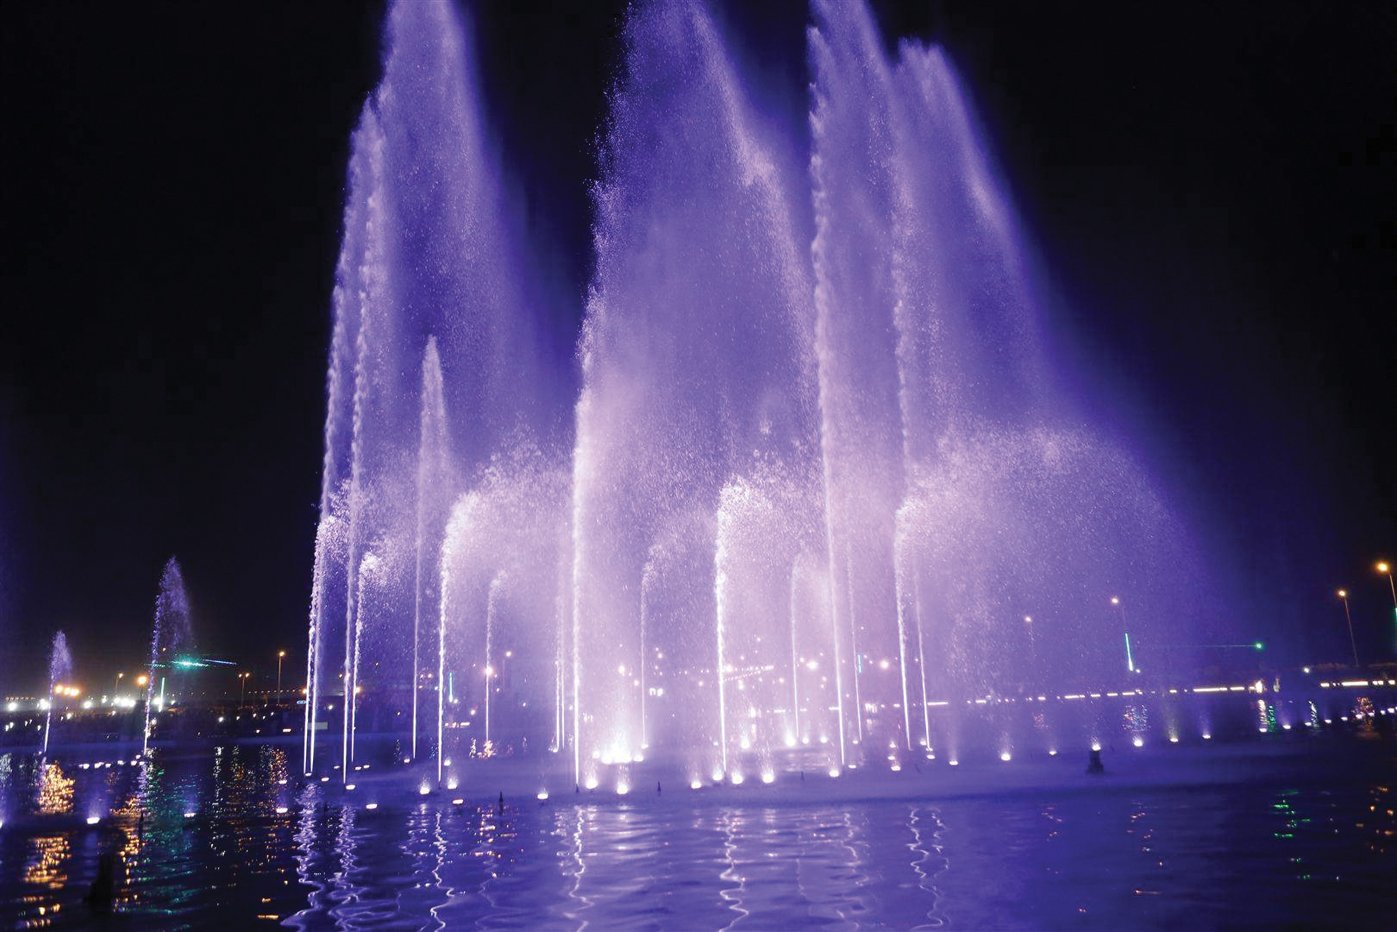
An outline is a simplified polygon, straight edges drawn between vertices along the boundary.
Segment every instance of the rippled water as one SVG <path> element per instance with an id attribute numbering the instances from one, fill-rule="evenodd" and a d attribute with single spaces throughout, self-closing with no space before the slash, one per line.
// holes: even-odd
<path id="1" fill-rule="evenodd" d="M 337 805 L 319 782 L 299 786 L 287 776 L 288 748 L 231 746 L 180 759 L 83 769 L 76 758 L 41 768 L 30 755 L 0 755 L 0 811 L 10 815 L 0 834 L 0 915 L 20 927 L 86 924 L 96 917 L 84 900 L 104 847 L 116 850 L 121 883 L 111 923 L 139 929 L 281 924 L 311 928 L 765 928 L 788 927 L 1131 928 L 1385 924 L 1392 914 L 1397 866 L 1391 748 L 1351 753 L 1323 779 L 1286 775 L 1284 761 L 1257 761 L 1254 774 L 1240 782 L 1134 788 L 1098 781 L 1072 787 L 942 799 L 796 803 L 776 789 L 750 804 L 711 803 L 681 792 L 591 802 L 587 797 L 495 804 L 484 798 L 400 800 L 374 811 Z"/>

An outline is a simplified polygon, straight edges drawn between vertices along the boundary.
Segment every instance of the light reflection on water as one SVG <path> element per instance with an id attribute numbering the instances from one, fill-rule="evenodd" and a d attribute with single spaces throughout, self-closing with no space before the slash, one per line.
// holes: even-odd
<path id="1" fill-rule="evenodd" d="M 326 803 L 322 785 L 290 782 L 283 748 L 232 746 L 192 757 L 157 757 L 141 766 L 91 769 L 0 754 L 0 798 L 11 821 L 24 809 L 32 821 L 0 833 L 0 912 L 25 929 L 82 924 L 93 916 L 83 900 L 104 850 L 118 862 L 115 909 L 147 928 L 254 924 L 259 917 L 299 928 L 461 927 L 758 929 L 789 926 L 931 928 L 1149 927 L 1379 920 L 1392 905 L 1388 879 L 1397 872 L 1397 817 L 1389 759 L 1377 775 L 1337 774 L 1330 784 L 1264 782 L 1175 788 L 1063 790 L 939 800 L 736 805 L 641 797 L 624 802 L 526 801 L 504 807 L 477 798 L 457 807 L 440 798 L 389 804 L 373 812 Z M 97 827 L 80 824 L 90 811 L 103 814 Z"/>

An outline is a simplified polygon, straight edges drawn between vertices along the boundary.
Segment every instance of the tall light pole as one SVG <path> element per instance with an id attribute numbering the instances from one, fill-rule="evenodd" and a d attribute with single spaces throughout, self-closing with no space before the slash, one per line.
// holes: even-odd
<path id="1" fill-rule="evenodd" d="M 1397 583 L 1394 583 L 1392 567 L 1386 560 L 1381 560 L 1376 563 L 1375 568 L 1379 574 L 1386 575 L 1388 579 L 1394 607 L 1394 627 L 1397 628 Z"/>
<path id="2" fill-rule="evenodd" d="M 124 676 L 124 672 L 117 672 L 115 680 L 113 698 L 113 703 L 114 703 L 119 692 L 120 682 Z"/>
<path id="3" fill-rule="evenodd" d="M 1133 657 L 1129 635 L 1123 606 L 1118 596 L 1112 596 L 1110 600 L 1111 604 L 1116 607 L 1119 613 L 1123 631 L 1127 662 L 1128 671 L 1133 674 L 1137 672 L 1133 661 Z"/>
<path id="4" fill-rule="evenodd" d="M 243 706 L 244 702 L 246 682 L 250 674 L 247 672 L 243 672 L 239 674 L 240 686 L 240 694 L 239 709 Z"/>
<path id="5" fill-rule="evenodd" d="M 277 701 L 280 702 L 282 698 L 282 672 L 283 662 L 286 655 L 286 650 L 279 650 L 278 655 L 277 680 Z"/>
<path id="6" fill-rule="evenodd" d="M 488 744 L 490 740 L 490 705 L 492 686 L 491 681 L 495 673 L 493 666 L 487 665 L 484 670 L 485 680 L 484 721 L 484 740 Z"/>
<path id="7" fill-rule="evenodd" d="M 1350 636 L 1355 668 L 1359 666 L 1359 662 L 1354 635 L 1348 598 L 1348 592 L 1344 589 L 1339 589 L 1337 594 L 1343 603 L 1348 629 Z"/>
<path id="8" fill-rule="evenodd" d="M 1036 645 L 1034 636 L 1033 619 L 1031 615 L 1025 615 L 1023 619 L 1026 627 L 1030 649 L 1030 657 L 1031 673 L 1036 685 L 1037 677 L 1037 669 L 1038 665 L 1036 657 Z"/>

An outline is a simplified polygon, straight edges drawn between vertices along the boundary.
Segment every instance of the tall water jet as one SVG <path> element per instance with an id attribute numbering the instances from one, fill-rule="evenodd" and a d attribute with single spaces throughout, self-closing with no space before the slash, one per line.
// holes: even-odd
<path id="1" fill-rule="evenodd" d="M 149 664 L 147 672 L 145 715 L 143 734 L 143 755 L 147 753 L 152 732 L 153 706 L 163 712 L 166 704 L 165 685 L 169 672 L 177 668 L 180 655 L 193 647 L 192 630 L 189 604 L 179 563 L 172 555 L 163 568 L 154 609 Z"/>
<path id="2" fill-rule="evenodd" d="M 491 717 L 490 713 L 491 695 L 495 690 L 494 681 L 497 675 L 494 653 L 494 631 L 499 603 L 506 579 L 505 570 L 500 570 L 492 578 L 489 585 L 486 602 L 483 663 L 484 685 L 484 737 L 487 749 L 491 746 Z"/>
<path id="3" fill-rule="evenodd" d="M 305 770 L 316 768 L 316 737 L 338 695 L 343 694 L 341 767 L 352 757 L 356 644 L 371 654 L 376 667 L 374 703 L 402 703 L 413 757 L 419 754 L 424 727 L 419 690 L 434 687 L 439 695 L 438 748 L 445 707 L 441 632 L 434 664 L 426 625 L 439 626 L 440 551 L 451 502 L 499 457 L 530 450 L 562 460 L 565 406 L 553 399 L 572 394 L 570 385 L 540 378 L 542 345 L 536 323 L 549 304 L 529 270 L 538 267 L 522 247 L 518 211 L 484 121 L 467 24 L 448 0 L 391 3 L 386 24 L 382 79 L 364 108 L 353 138 L 342 245 L 336 273 L 320 510 L 308 640 Z M 362 563 L 368 546 L 392 558 L 375 584 L 383 595 L 368 618 L 358 608 Z"/>
<path id="4" fill-rule="evenodd" d="M 419 729 L 418 712 L 420 689 L 420 633 L 425 603 L 427 612 L 431 612 L 430 603 L 439 593 L 430 583 L 440 577 L 429 563 L 429 553 L 437 552 L 444 521 L 443 502 L 449 502 L 449 453 L 442 367 L 435 337 L 429 337 L 423 359 L 417 475 L 414 599 L 412 650 L 412 671 L 411 756 L 416 759 Z"/>
<path id="5" fill-rule="evenodd" d="M 644 742 L 630 676 L 619 671 L 613 655 L 639 655 L 640 591 L 650 546 L 676 526 L 706 538 L 713 532 L 687 515 L 716 513 L 721 490 L 731 481 L 770 466 L 810 483 L 810 452 L 815 447 L 814 367 L 809 355 L 809 275 L 798 203 L 799 161 L 779 133 L 761 123 L 746 97 L 744 80 L 710 15 L 700 4 L 677 0 L 633 7 L 625 27 L 625 66 L 611 97 L 593 225 L 597 259 L 581 344 L 584 386 L 576 410 L 574 559 L 576 679 L 582 757 L 631 758 Z M 662 599 L 673 634 L 671 668 L 686 672 L 673 695 L 707 693 L 714 712 L 713 732 L 691 741 L 726 748 L 720 705 L 725 672 L 715 665 L 715 604 L 685 606 L 657 583 L 647 590 L 647 609 Z M 700 537 L 688 537 L 681 549 L 695 548 Z M 710 548 L 707 574 L 717 570 Z"/>
<path id="6" fill-rule="evenodd" d="M 791 724 L 791 728 L 786 743 L 791 747 L 799 740 L 800 728 L 799 658 L 797 628 L 797 565 L 794 560 L 791 565 L 790 578 L 789 617 L 790 651 Z"/>
<path id="7" fill-rule="evenodd" d="M 639 681 L 640 731 L 640 745 L 643 750 L 648 746 L 647 695 L 647 673 L 650 663 L 647 641 L 647 635 L 650 624 L 649 613 L 649 596 L 656 579 L 656 549 L 653 545 L 642 571 L 640 584 L 639 629 L 638 675 Z"/>
<path id="8" fill-rule="evenodd" d="M 378 554 L 370 551 L 358 563 L 357 580 L 354 589 L 355 598 L 351 602 L 354 613 L 351 632 L 347 636 L 345 682 L 345 703 L 343 725 L 343 739 L 342 780 L 348 781 L 350 764 L 356 759 L 357 715 L 362 688 L 359 681 L 363 634 L 367 609 L 367 597 L 371 590 L 381 585 L 381 571 L 383 564 Z"/>
<path id="9" fill-rule="evenodd" d="M 908 40 L 889 50 L 864 2 L 816 0 L 809 32 L 809 137 L 790 123 L 700 0 L 655 0 L 629 8 L 593 196 L 595 261 L 578 349 L 582 386 L 544 377 L 531 275 L 511 196 L 489 143 L 465 25 L 444 0 L 391 5 L 382 78 L 355 133 L 331 346 L 325 460 L 311 609 L 305 765 L 314 769 L 316 725 L 336 687 L 332 659 L 342 651 L 348 762 L 360 655 L 373 661 L 377 703 L 411 702 L 380 720 L 410 722 L 413 757 L 426 737 L 418 691 L 436 688 L 436 767 L 442 776 L 448 735 L 476 734 L 482 704 L 492 745 L 518 737 L 570 751 L 578 785 L 599 780 L 599 767 L 630 765 L 653 744 L 679 753 L 693 773 L 733 773 L 782 744 L 824 743 L 836 770 L 886 748 L 933 747 L 932 708 L 1028 688 L 1016 650 L 1024 614 L 1043 624 L 1034 659 L 1086 680 L 1120 675 L 1100 647 L 1116 627 L 1092 593 L 1126 591 L 1157 614 L 1140 621 L 1141 635 L 1187 616 L 1202 589 L 1188 543 L 1152 477 L 1107 425 L 1086 419 L 1054 381 L 1018 229 L 959 80 L 939 49 Z M 363 611 L 365 552 L 385 558 L 373 581 L 374 611 Z M 485 704 L 455 702 L 453 683 L 485 684 Z M 552 408 L 572 400 L 572 438 Z M 955 747 L 958 712 L 947 711 L 943 726 Z"/>
<path id="10" fill-rule="evenodd" d="M 48 750 L 54 706 L 58 700 L 60 686 L 72 676 L 72 659 L 64 632 L 58 630 L 53 639 L 50 656 L 48 686 L 48 695 L 41 754 L 46 755 Z"/>

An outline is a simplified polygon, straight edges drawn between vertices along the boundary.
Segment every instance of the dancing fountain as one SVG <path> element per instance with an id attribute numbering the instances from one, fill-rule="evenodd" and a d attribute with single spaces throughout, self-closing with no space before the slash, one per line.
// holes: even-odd
<path id="1" fill-rule="evenodd" d="M 163 569 L 153 615 L 150 657 L 147 671 L 142 750 L 142 756 L 148 754 L 155 712 L 163 712 L 166 707 L 169 673 L 180 654 L 191 649 L 193 645 L 189 606 L 179 562 L 172 556 Z"/>
<path id="2" fill-rule="evenodd" d="M 72 659 L 65 633 L 59 630 L 54 636 L 50 656 L 47 705 L 45 717 L 41 755 L 47 755 L 48 751 L 54 706 L 59 700 L 60 691 L 65 680 L 70 679 L 72 672 Z"/>
<path id="3" fill-rule="evenodd" d="M 467 21 L 445 0 L 393 3 L 388 16 L 383 75 L 355 130 L 330 346 L 322 485 L 310 611 L 303 772 L 336 766 L 348 781 L 371 702 L 375 730 L 402 744 L 393 757 L 430 760 L 440 783 L 467 745 L 488 756 L 502 742 L 551 749 L 586 786 L 660 752 L 694 778 L 768 774 L 795 754 L 819 756 L 833 772 L 887 757 L 893 764 L 978 740 L 1009 756 L 1011 727 L 995 718 L 998 698 L 1128 679 L 1108 595 L 1129 599 L 1136 643 L 1180 642 L 1206 593 L 1199 560 L 1157 481 L 1110 425 L 1087 419 L 1058 377 L 1019 228 L 956 73 L 940 49 L 907 39 L 890 53 L 862 1 L 814 0 L 809 36 L 809 128 L 789 124 L 758 101 L 740 48 L 699 0 L 651 0 L 630 8 L 594 187 L 593 268 L 577 350 L 581 376 L 549 359 L 549 323 L 569 316 L 535 284 L 541 250 L 522 233 L 519 203 L 485 116 Z"/>

